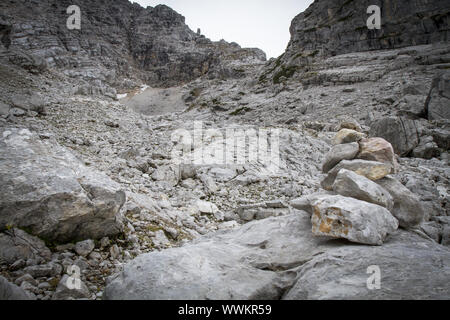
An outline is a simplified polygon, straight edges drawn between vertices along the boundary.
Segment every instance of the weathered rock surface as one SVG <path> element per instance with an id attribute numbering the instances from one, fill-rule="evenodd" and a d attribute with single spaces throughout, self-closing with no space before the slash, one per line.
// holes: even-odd
<path id="1" fill-rule="evenodd" d="M 1 130 L 0 147 L 2 157 L 0 161 L 0 191 L 3 195 L 0 201 L 0 228 L 4 230 L 9 226 L 14 226 L 27 229 L 32 234 L 50 240 L 62 242 L 86 238 L 98 238 L 119 233 L 122 227 L 119 211 L 125 201 L 125 195 L 118 185 L 105 176 L 82 165 L 70 152 L 53 142 L 43 141 L 35 134 L 26 129 L 10 128 Z"/>
<path id="2" fill-rule="evenodd" d="M 28 234 L 24 231 L 19 229 L 13 229 L 0 234 L 0 264 L 6 263 L 4 264 L 10 265 L 19 260 L 38 259 L 45 261 L 51 260 L 51 252 L 42 240 Z"/>
<path id="3" fill-rule="evenodd" d="M 4 277 L 0 276 L 0 301 L 3 300 L 34 300 L 36 299 L 32 297 L 22 289 L 19 287 L 7 281 Z"/>
<path id="4" fill-rule="evenodd" d="M 432 88 L 426 102 L 426 108 L 428 115 L 429 120 L 443 120 L 441 119 L 449 120 L 450 118 L 450 72 L 446 72 L 437 75 L 433 80 Z"/>
<path id="5" fill-rule="evenodd" d="M 390 193 L 394 200 L 394 208 L 392 209 L 392 213 L 398 220 L 401 227 L 407 228 L 419 225 L 424 219 L 425 213 L 419 198 L 397 180 L 390 176 L 386 177 L 376 182 Z"/>
<path id="6" fill-rule="evenodd" d="M 324 163 L 322 167 L 323 173 L 327 173 L 338 164 L 343 160 L 350 160 L 355 158 L 359 151 L 359 144 L 355 142 L 354 143 L 340 144 L 335 146 L 329 151 L 325 157 Z"/>
<path id="7" fill-rule="evenodd" d="M 373 161 L 359 160 L 357 159 L 349 161 L 347 160 L 342 161 L 328 173 L 327 177 L 321 182 L 321 186 L 326 190 L 330 191 L 333 190 L 333 185 L 335 181 L 336 177 L 340 170 L 344 169 L 352 171 L 373 181 L 375 181 L 383 178 L 391 173 L 393 169 L 391 165 L 387 163 Z"/>
<path id="8" fill-rule="evenodd" d="M 333 186 L 333 190 L 340 195 L 353 198 L 375 204 L 384 207 L 389 210 L 392 210 L 394 203 L 392 196 L 383 188 L 374 182 L 352 171 L 344 169 L 339 171 Z"/>
<path id="9" fill-rule="evenodd" d="M 239 230 L 212 235 L 184 247 L 141 256 L 126 265 L 124 271 L 111 279 L 105 291 L 105 299 L 126 299 L 310 299 L 448 299 L 450 290 L 447 279 L 450 274 L 448 250 L 411 233 L 400 231 L 388 239 L 383 246 L 370 247 L 344 243 L 334 240 L 326 241 L 311 235 L 309 214 L 296 214 L 249 223 Z M 370 276 L 367 271 L 372 264 L 381 268 L 381 290 L 368 290 L 367 283 Z M 423 278 L 424 269 L 428 276 Z M 409 263 L 413 258 L 415 263 Z"/>
<path id="10" fill-rule="evenodd" d="M 399 117 L 387 117 L 375 121 L 371 123 L 370 135 L 374 137 L 379 137 L 383 138 L 391 143 L 394 149 L 395 153 L 401 156 L 406 156 L 419 145 L 419 135 L 416 121 Z"/>
<path id="11" fill-rule="evenodd" d="M 449 10 L 446 0 L 433 0 L 426 3 L 418 2 L 411 3 L 407 0 L 398 0 L 394 2 L 389 2 L 364 0 L 360 1 L 336 0 L 329 0 L 325 1 L 316 1 L 304 12 L 295 17 L 290 26 L 291 40 L 282 61 L 291 61 L 296 58 L 321 55 L 325 56 L 336 55 L 352 52 L 386 49 L 391 49 L 448 40 L 449 34 L 448 28 Z M 372 5 L 379 5 L 382 11 L 382 28 L 378 30 L 368 30 L 367 25 L 367 20 L 370 16 L 367 12 L 368 7 Z M 439 16 L 438 24 L 434 21 Z"/>
<path id="12" fill-rule="evenodd" d="M 311 224 L 309 214 L 300 211 L 295 214 L 248 223 L 239 229 L 229 232 L 219 232 L 182 247 L 143 255 L 123 267 L 124 271 L 111 279 L 105 290 L 105 298 L 113 300 L 134 299 L 142 300 L 154 299 L 277 299 L 284 289 L 291 284 L 293 274 L 282 270 L 289 270 L 310 260 L 316 254 L 327 248 L 336 246 L 336 243 L 313 237 L 311 233 Z"/>
<path id="13" fill-rule="evenodd" d="M 382 245 L 387 236 L 397 230 L 398 226 L 398 222 L 386 208 L 351 198 L 340 196 L 332 196 L 327 198 L 317 200 L 312 203 L 314 214 L 313 212 L 312 221 L 313 226 L 312 230 L 314 235 L 335 238 L 343 238 L 353 242 L 371 245 Z"/>
<path id="14" fill-rule="evenodd" d="M 428 159 L 428 160 L 439 156 L 441 153 L 437 144 L 434 142 L 433 137 L 425 137 L 420 139 L 420 143 L 419 144 L 412 152 L 412 156 L 416 158 Z"/>
<path id="15" fill-rule="evenodd" d="M 89 255 L 94 249 L 95 248 L 95 244 L 93 240 L 88 239 L 88 240 L 83 241 L 76 243 L 75 248 L 75 252 L 81 256 L 85 257 Z"/>
<path id="16" fill-rule="evenodd" d="M 416 235 L 402 231 L 394 235 L 381 247 L 363 247 L 351 246 L 330 251 L 305 264 L 300 270 L 294 286 L 282 298 L 288 300 L 328 300 L 447 300 L 450 296 L 450 285 L 448 281 L 450 274 L 450 252 L 446 248 L 423 239 Z M 367 284 L 376 284 L 368 279 L 374 274 L 369 272 L 372 265 L 379 268 L 381 278 L 379 289 L 370 290 Z"/>
<path id="17" fill-rule="evenodd" d="M 40 300 L 52 299 L 64 270 L 74 264 L 80 267 L 85 286 L 80 292 L 58 288 L 63 299 L 101 299 L 107 275 L 118 274 L 104 294 L 109 298 L 160 298 L 281 299 L 289 292 L 293 297 L 324 298 L 381 297 L 366 289 L 367 273 L 366 254 L 374 254 L 381 263 L 383 298 L 410 297 L 424 299 L 437 296 L 448 297 L 446 254 L 432 243 L 449 244 L 449 183 L 448 162 L 449 128 L 447 119 L 426 120 L 428 106 L 441 99 L 445 90 L 433 90 L 428 100 L 433 77 L 449 67 L 450 51 L 448 40 L 448 12 L 438 0 L 415 2 L 409 12 L 403 1 L 381 3 L 383 30 L 366 31 L 366 2 L 317 0 L 302 18 L 311 30 L 303 33 L 298 18 L 293 21 L 295 32 L 286 54 L 263 65 L 264 56 L 260 50 L 244 49 L 233 43 L 213 42 L 189 30 L 182 17 L 164 5 L 145 9 L 122 0 L 107 5 L 91 0 L 77 1 L 82 11 L 82 31 L 65 30 L 67 1 L 34 1 L 14 0 L 0 3 L 0 80 L 0 127 L 31 128 L 42 145 L 57 150 L 48 167 L 34 166 L 54 177 L 67 172 L 69 197 L 75 189 L 79 197 L 57 200 L 52 207 L 39 207 L 39 214 L 72 203 L 71 210 L 91 200 L 92 208 L 99 206 L 97 194 L 84 187 L 79 160 L 65 161 L 68 149 L 93 172 L 94 185 L 101 189 L 111 184 L 98 179 L 96 171 L 103 172 L 118 184 L 101 199 L 113 199 L 116 190 L 126 190 L 128 202 L 120 211 L 126 218 L 122 236 L 105 238 L 85 257 L 92 247 L 77 251 L 74 244 L 58 245 L 50 263 L 38 256 L 0 265 L 0 272 Z M 345 240 L 314 236 L 311 230 L 312 202 L 329 200 L 332 194 L 319 190 L 322 160 L 338 130 L 348 129 L 367 134 L 375 120 L 400 116 L 417 121 L 421 143 L 411 152 L 412 158 L 403 158 L 397 172 L 391 170 L 395 155 L 388 143 L 372 156 L 384 164 L 345 165 L 342 160 L 329 172 L 327 189 L 331 190 L 341 166 L 375 182 L 391 173 L 418 197 L 430 223 L 391 234 L 377 250 Z M 279 161 L 258 161 L 242 164 L 207 164 L 179 166 L 172 151 L 181 146 L 201 156 L 201 151 L 215 151 L 225 145 L 224 132 L 234 129 L 278 128 L 280 141 L 270 141 L 270 147 L 279 146 Z M 191 133 L 197 121 L 215 133 L 205 135 L 206 150 L 190 145 L 187 137 L 171 139 L 172 132 L 182 129 Z M 16 176 L 6 182 L 25 196 L 31 195 L 21 190 L 22 172 L 29 167 L 9 161 Z M 334 279 L 322 274 L 296 284 L 298 278 L 316 269 L 334 275 Z M 106 230 L 100 221 L 111 219 L 111 214 L 85 224 L 88 228 Z M 370 217 L 364 217 L 364 228 L 384 232 Z M 411 265 L 411 256 L 415 263 L 411 278 L 397 265 Z M 433 154 L 436 142 L 440 153 L 430 160 L 413 158 Z M 319 260 L 329 255 L 353 269 L 335 263 Z M 42 195 L 52 180 L 43 173 Z M 237 147 L 235 158 L 248 155 L 245 148 Z M 361 26 L 361 37 L 354 41 L 356 25 Z M 45 148 L 39 147 L 38 159 L 42 159 Z M 413 31 L 408 24 L 421 19 Z M 198 207 L 199 200 L 208 202 L 204 209 Z M 420 269 L 427 273 L 427 283 L 422 279 Z M 77 234 L 86 226 L 78 222 Z M 153 88 L 148 86 L 176 86 L 171 88 Z M 385 269 L 390 281 L 383 281 Z M 0 163 L 6 153 L 0 150 Z"/>
<path id="18" fill-rule="evenodd" d="M 16 0 L 1 3 L 3 39 L 0 54 L 5 60 L 37 73 L 49 68 L 57 68 L 69 76 L 82 80 L 82 84 L 78 88 L 78 93 L 93 94 L 115 95 L 111 87 L 124 88 L 142 83 L 160 86 L 170 86 L 190 81 L 207 74 L 212 77 L 237 78 L 244 76 L 243 66 L 253 63 L 263 63 L 266 58 L 264 52 L 258 49 L 242 49 L 239 45 L 223 41 L 213 42 L 194 32 L 186 25 L 184 17 L 165 5 L 143 8 L 139 5 L 125 0 L 116 1 L 107 8 L 100 7 L 94 0 L 82 0 L 77 2 L 82 14 L 81 31 L 66 29 L 66 21 L 69 16 L 66 11 L 72 3 L 53 0 L 35 3 L 32 10 L 28 9 L 26 1 Z"/>

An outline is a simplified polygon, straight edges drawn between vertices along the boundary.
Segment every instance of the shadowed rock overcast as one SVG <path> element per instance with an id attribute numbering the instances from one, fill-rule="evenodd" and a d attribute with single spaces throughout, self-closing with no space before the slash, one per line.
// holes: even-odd
<path id="1" fill-rule="evenodd" d="M 235 39 L 207 39 L 208 29 L 198 35 L 196 25 L 188 26 L 183 13 L 164 5 L 144 7 L 126 0 L 105 1 L 89 0 L 0 1 L 0 299 L 36 299 L 40 300 L 101 299 L 285 299 L 450 299 L 450 5 L 448 0 L 317 0 L 304 11 L 292 12 L 292 22 L 266 12 L 291 35 L 281 56 L 269 60 L 261 49 Z M 212 11 L 233 22 L 232 8 L 256 26 L 270 26 L 266 21 L 256 23 L 263 5 L 252 11 L 250 2 L 228 8 L 217 6 Z M 381 7 L 382 29 L 369 30 L 366 25 L 368 5 Z M 81 9 L 81 30 L 67 29 L 67 8 L 74 3 Z M 380 288 L 375 290 L 367 283 L 371 270 L 381 270 Z M 75 270 L 81 281 L 79 286 L 70 286 Z M 257 27 L 262 37 L 265 29 Z"/>

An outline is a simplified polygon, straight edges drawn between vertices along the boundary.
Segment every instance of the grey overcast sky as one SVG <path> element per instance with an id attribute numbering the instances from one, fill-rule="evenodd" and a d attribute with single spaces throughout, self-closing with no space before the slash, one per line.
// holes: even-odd
<path id="1" fill-rule="evenodd" d="M 268 58 L 277 57 L 282 54 L 285 50 L 290 38 L 289 28 L 292 20 L 296 15 L 303 12 L 314 0 L 129 0 L 140 4 L 144 7 L 165 4 L 186 17 L 186 22 L 191 29 L 195 31 L 199 28 L 204 35 L 214 41 L 223 39 L 229 42 L 236 42 L 243 47 L 256 47 L 265 51 Z"/>

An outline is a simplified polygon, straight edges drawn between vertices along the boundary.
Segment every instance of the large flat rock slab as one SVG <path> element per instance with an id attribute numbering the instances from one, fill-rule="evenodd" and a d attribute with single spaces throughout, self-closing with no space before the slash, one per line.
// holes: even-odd
<path id="1" fill-rule="evenodd" d="M 311 232 L 310 216 L 306 212 L 298 211 L 294 214 L 248 223 L 239 229 L 229 232 L 219 232 L 182 247 L 143 255 L 124 266 L 124 270 L 109 282 L 104 294 L 106 299 L 119 300 L 186 299 L 190 300 L 219 299 L 227 300 L 236 299 L 278 299 L 284 290 L 292 284 L 293 274 L 284 271 L 297 267 L 312 259 L 314 255 L 337 246 L 339 242 L 314 237 Z"/>
<path id="2" fill-rule="evenodd" d="M 425 240 L 418 236 L 404 231 L 400 231 L 381 247 L 353 246 L 343 247 L 326 253 L 305 264 L 301 269 L 295 285 L 282 298 L 288 300 L 394 300 L 448 300 L 450 296 L 450 251 L 444 247 Z M 379 288 L 366 285 L 376 285 L 375 279 L 370 279 L 376 267 L 380 273 Z"/>

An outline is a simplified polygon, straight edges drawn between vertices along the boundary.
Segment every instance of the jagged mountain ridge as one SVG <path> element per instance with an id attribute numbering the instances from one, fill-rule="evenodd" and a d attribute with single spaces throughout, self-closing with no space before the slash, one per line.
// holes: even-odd
<path id="1" fill-rule="evenodd" d="M 187 82 L 204 75 L 227 78 L 244 76 L 246 70 L 241 66 L 265 61 L 265 53 L 258 49 L 242 49 L 239 45 L 223 41 L 213 42 L 193 32 L 185 23 L 184 17 L 165 5 L 143 8 L 126 0 L 110 1 L 78 0 L 79 1 L 57 0 L 34 1 L 15 0 L 0 2 L 0 58 L 38 72 L 47 68 L 57 68 L 70 77 L 82 79 L 91 84 L 95 81 L 100 82 L 118 89 L 134 87 L 139 82 L 155 86 L 171 86 Z M 66 21 L 69 16 L 65 11 L 69 6 L 75 4 L 81 8 L 81 30 L 67 30 Z"/>

